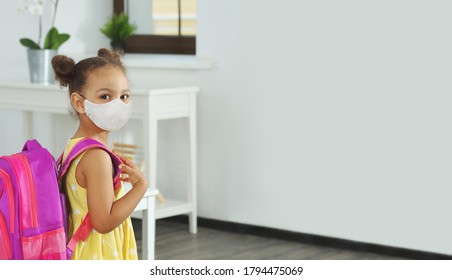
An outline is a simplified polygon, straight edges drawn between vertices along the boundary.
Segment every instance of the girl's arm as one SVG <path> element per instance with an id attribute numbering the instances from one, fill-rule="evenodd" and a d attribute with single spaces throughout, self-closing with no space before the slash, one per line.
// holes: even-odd
<path id="1" fill-rule="evenodd" d="M 77 168 L 77 173 L 81 176 L 79 183 L 85 183 L 81 186 L 86 186 L 88 207 L 93 228 L 100 233 L 108 233 L 114 229 L 130 216 L 142 198 L 147 188 L 147 183 L 144 175 L 134 163 L 128 160 L 123 159 L 124 163 L 121 167 L 123 181 L 127 181 L 132 184 L 133 188 L 121 198 L 115 201 L 112 178 L 113 170 L 112 162 L 109 154 L 101 149 L 93 149 L 86 152 L 82 158 Z"/>

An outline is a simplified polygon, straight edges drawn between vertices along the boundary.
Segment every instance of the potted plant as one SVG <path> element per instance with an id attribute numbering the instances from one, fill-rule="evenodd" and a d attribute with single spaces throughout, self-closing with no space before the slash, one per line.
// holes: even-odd
<path id="1" fill-rule="evenodd" d="M 60 46 L 70 38 L 70 35 L 64 33 L 60 33 L 55 26 L 55 19 L 59 0 L 54 0 L 48 1 L 53 4 L 53 13 L 51 26 L 45 37 L 44 43 L 42 40 L 42 22 L 44 10 L 47 0 L 21 0 L 16 8 L 20 12 L 27 11 L 34 15 L 39 15 L 39 31 L 38 40 L 34 41 L 29 38 L 21 38 L 20 43 L 27 48 L 27 53 L 29 65 L 30 79 L 32 83 L 40 83 L 47 84 L 54 83 L 54 76 L 51 64 L 52 57 L 56 55 Z"/>
<path id="2" fill-rule="evenodd" d="M 109 18 L 105 24 L 100 30 L 106 37 L 110 39 L 110 44 L 113 49 L 120 49 L 124 50 L 126 44 L 126 40 L 129 36 L 133 35 L 137 28 L 137 27 L 134 23 L 130 23 L 128 15 L 122 13 L 119 14 L 113 14 L 113 16 Z"/>

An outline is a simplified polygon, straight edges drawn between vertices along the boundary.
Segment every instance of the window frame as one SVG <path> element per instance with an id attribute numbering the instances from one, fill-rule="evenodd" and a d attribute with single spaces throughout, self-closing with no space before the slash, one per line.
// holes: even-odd
<path id="1" fill-rule="evenodd" d="M 124 53 L 134 53 L 157 54 L 173 54 L 196 55 L 196 36 L 189 36 L 157 35 L 148 35 L 140 34 L 138 35 L 132 35 L 126 39 L 126 45 L 124 49 Z M 119 14 L 124 11 L 124 0 L 113 0 L 113 10 L 114 14 Z"/>

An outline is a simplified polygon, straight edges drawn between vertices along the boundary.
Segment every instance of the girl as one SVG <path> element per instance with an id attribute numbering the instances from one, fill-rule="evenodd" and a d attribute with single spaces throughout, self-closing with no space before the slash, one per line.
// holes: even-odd
<path id="1" fill-rule="evenodd" d="M 134 163 L 121 157 L 123 163 L 119 167 L 121 171 L 121 180 L 132 183 L 132 189 L 124 195 L 122 187 L 114 191 L 112 176 L 114 166 L 109 154 L 105 150 L 94 148 L 86 151 L 73 160 L 65 179 L 65 188 L 70 206 L 68 234 L 69 238 L 76 232 L 88 212 L 91 220 L 92 230 L 85 241 L 78 242 L 71 259 L 137 259 L 137 249 L 130 216 L 147 189 L 147 183 L 144 175 Z M 82 60 L 76 64 L 71 58 L 61 55 L 56 56 L 51 60 L 59 85 L 68 87 L 71 104 L 80 121 L 79 127 L 73 137 L 69 140 L 63 155 L 63 160 L 76 143 L 83 139 L 90 138 L 96 140 L 107 147 L 109 132 L 120 128 L 127 122 L 131 112 L 131 94 L 123 65 L 120 59 L 121 53 L 104 49 L 100 49 L 97 56 Z"/>

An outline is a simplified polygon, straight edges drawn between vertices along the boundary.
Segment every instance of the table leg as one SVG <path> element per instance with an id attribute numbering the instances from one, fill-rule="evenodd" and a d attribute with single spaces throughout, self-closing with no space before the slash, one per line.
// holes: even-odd
<path id="1" fill-rule="evenodd" d="M 193 92 L 190 95 L 190 115 L 188 119 L 189 124 L 189 128 L 190 162 L 190 171 L 189 194 L 189 199 L 192 206 L 192 210 L 189 214 L 189 231 L 194 234 L 197 233 L 197 141 L 196 108 L 196 96 Z"/>
<path id="2" fill-rule="evenodd" d="M 149 244 L 148 233 L 149 229 L 148 226 L 149 212 L 149 208 L 143 210 L 142 215 L 142 259 L 145 260 L 149 259 L 149 249 L 148 251 Z"/>
<path id="3" fill-rule="evenodd" d="M 24 114 L 24 135 L 27 140 L 32 139 L 33 139 L 34 135 L 34 124 L 33 115 L 34 115 L 32 111 L 25 111 Z"/>
<path id="4" fill-rule="evenodd" d="M 152 195 L 146 198 L 147 202 L 147 209 L 143 210 L 142 229 L 143 229 L 142 234 L 142 258 L 149 260 L 155 260 L 155 217 L 154 213 L 155 205 L 155 196 Z"/>

